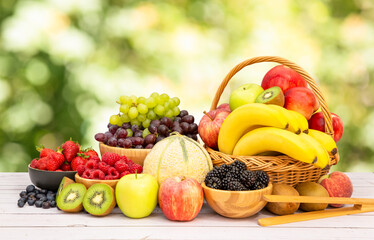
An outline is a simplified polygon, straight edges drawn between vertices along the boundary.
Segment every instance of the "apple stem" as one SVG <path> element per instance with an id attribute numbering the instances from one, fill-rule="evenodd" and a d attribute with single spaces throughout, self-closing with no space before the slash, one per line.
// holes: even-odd
<path id="1" fill-rule="evenodd" d="M 135 169 L 135 176 L 137 180 L 137 169 Z"/>
<path id="2" fill-rule="evenodd" d="M 202 112 L 207 116 L 213 121 L 214 119 L 205 111 Z"/>

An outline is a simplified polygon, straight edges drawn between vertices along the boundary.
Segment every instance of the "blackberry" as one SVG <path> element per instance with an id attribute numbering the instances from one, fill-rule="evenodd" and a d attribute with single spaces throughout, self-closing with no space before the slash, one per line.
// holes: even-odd
<path id="1" fill-rule="evenodd" d="M 222 164 L 219 169 L 222 176 L 223 179 L 229 171 L 231 171 L 232 166 L 230 165 Z"/>
<path id="2" fill-rule="evenodd" d="M 236 179 L 240 179 L 240 176 L 242 172 L 242 169 L 239 168 L 235 166 L 234 165 L 231 169 L 230 173 L 233 173 Z"/>
<path id="3" fill-rule="evenodd" d="M 222 179 L 221 184 L 221 189 L 224 190 L 228 190 L 228 186 L 230 182 L 237 181 L 235 178 L 227 177 L 226 177 Z"/>
<path id="4" fill-rule="evenodd" d="M 235 160 L 234 163 L 230 164 L 234 167 L 234 166 L 236 167 L 243 171 L 247 169 L 247 167 L 245 163 L 241 161 L 237 160 Z"/>
<path id="5" fill-rule="evenodd" d="M 257 180 L 257 176 L 255 172 L 248 170 L 246 170 L 241 173 L 240 178 L 241 183 L 248 189 L 252 189 L 254 186 Z"/>
<path id="6" fill-rule="evenodd" d="M 255 183 L 251 188 L 251 190 L 257 190 L 262 189 L 268 186 L 260 182 L 255 182 Z"/>
<path id="7" fill-rule="evenodd" d="M 240 181 L 240 175 L 237 175 L 237 174 L 230 171 L 230 172 L 227 173 L 225 178 L 228 178 L 232 180 L 233 181 Z"/>
<path id="8" fill-rule="evenodd" d="M 228 184 L 228 190 L 235 191 L 243 191 L 248 190 L 238 181 L 230 181 Z"/>
<path id="9" fill-rule="evenodd" d="M 267 173 L 261 170 L 257 171 L 256 172 L 257 182 L 261 183 L 263 186 L 267 187 L 269 182 L 269 177 Z"/>
<path id="10" fill-rule="evenodd" d="M 220 178 L 220 174 L 216 168 L 213 168 L 212 170 L 208 172 L 205 178 L 205 181 L 207 181 L 212 178 L 215 177 Z M 208 183 L 206 182 L 205 182 L 206 184 Z"/>
<path id="11" fill-rule="evenodd" d="M 217 189 L 221 189 L 221 179 L 217 177 L 213 177 L 209 179 L 208 180 L 206 184 L 206 186 L 212 188 Z"/>

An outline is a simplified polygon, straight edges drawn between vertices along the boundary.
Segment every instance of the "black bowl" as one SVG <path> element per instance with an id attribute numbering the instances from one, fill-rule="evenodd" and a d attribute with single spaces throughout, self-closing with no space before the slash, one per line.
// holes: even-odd
<path id="1" fill-rule="evenodd" d="M 46 189 L 54 191 L 57 191 L 61 181 L 65 176 L 73 180 L 75 179 L 75 174 L 78 172 L 74 171 L 48 171 L 31 168 L 29 164 L 28 167 L 28 171 L 31 182 L 36 186 L 42 189 Z"/>

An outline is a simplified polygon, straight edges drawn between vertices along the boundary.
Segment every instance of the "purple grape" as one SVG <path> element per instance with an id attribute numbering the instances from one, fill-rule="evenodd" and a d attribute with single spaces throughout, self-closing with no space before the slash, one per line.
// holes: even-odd
<path id="1" fill-rule="evenodd" d="M 131 129 L 134 133 L 139 130 L 140 130 L 139 126 L 137 125 L 133 125 L 132 124 Z"/>
<path id="2" fill-rule="evenodd" d="M 178 132 L 178 133 L 183 135 L 184 132 L 183 131 L 181 127 L 179 126 L 175 127 L 173 127 L 172 131 Z"/>
<path id="3" fill-rule="evenodd" d="M 108 131 L 104 133 L 106 136 L 107 141 L 108 140 L 112 137 L 113 137 L 113 134 Z"/>
<path id="4" fill-rule="evenodd" d="M 117 139 L 114 137 L 110 137 L 112 138 L 108 139 L 107 145 L 115 147 L 116 145 L 117 147 Z"/>
<path id="5" fill-rule="evenodd" d="M 131 124 L 129 123 L 123 123 L 122 126 L 122 128 L 127 129 L 131 129 Z"/>
<path id="6" fill-rule="evenodd" d="M 159 135 L 156 140 L 156 143 L 164 139 L 165 138 L 167 137 L 161 136 Z"/>
<path id="7" fill-rule="evenodd" d="M 150 124 L 150 126 L 148 128 L 149 132 L 153 134 L 157 133 L 157 126 L 154 124 Z"/>
<path id="8" fill-rule="evenodd" d="M 187 134 L 186 136 L 195 140 L 196 142 L 197 140 L 197 135 L 195 134 Z"/>
<path id="9" fill-rule="evenodd" d="M 107 126 L 108 130 L 112 125 L 111 123 L 108 123 Z"/>
<path id="10" fill-rule="evenodd" d="M 179 116 L 179 117 L 183 118 L 183 117 L 188 115 L 188 111 L 186 110 L 181 110 Z"/>
<path id="11" fill-rule="evenodd" d="M 192 124 L 194 121 L 194 117 L 191 115 L 187 115 L 183 117 L 182 118 L 182 122 L 186 122 L 190 124 Z"/>
<path id="12" fill-rule="evenodd" d="M 134 137 L 142 137 L 143 135 L 143 131 L 141 130 L 139 130 L 135 132 Z"/>
<path id="13" fill-rule="evenodd" d="M 161 123 L 160 120 L 156 119 L 157 120 L 152 120 L 150 124 L 154 125 L 158 128 L 159 127 Z"/>
<path id="14" fill-rule="evenodd" d="M 150 144 L 146 145 L 145 149 L 152 149 L 154 145 L 155 144 Z"/>
<path id="15" fill-rule="evenodd" d="M 125 148 L 125 140 L 127 139 L 123 138 L 119 138 L 117 141 L 117 145 L 122 148 Z"/>
<path id="16" fill-rule="evenodd" d="M 189 133 L 193 134 L 197 134 L 198 129 L 198 125 L 195 123 L 193 123 L 189 125 Z"/>
<path id="17" fill-rule="evenodd" d="M 116 137 L 117 135 L 117 139 L 124 138 L 126 138 L 128 134 L 127 132 L 128 131 L 123 128 L 118 128 L 115 134 Z"/>
<path id="18" fill-rule="evenodd" d="M 103 133 L 98 133 L 96 134 L 95 135 L 95 140 L 100 142 L 104 142 L 108 139 L 106 139 L 106 135 Z"/>
<path id="19" fill-rule="evenodd" d="M 174 120 L 172 128 L 177 127 L 181 126 L 180 125 L 180 123 L 179 122 L 175 122 Z"/>
<path id="20" fill-rule="evenodd" d="M 158 128 L 158 131 L 157 132 L 162 135 L 167 136 L 168 136 L 169 130 L 169 128 L 168 127 L 164 125 L 160 125 Z"/>
<path id="21" fill-rule="evenodd" d="M 132 137 L 132 141 L 133 145 L 143 145 L 144 141 L 145 140 L 141 137 Z"/>
<path id="22" fill-rule="evenodd" d="M 184 133 L 188 133 L 189 131 L 189 126 L 190 126 L 187 122 L 183 122 L 180 124 L 180 128 L 182 129 Z"/>
<path id="23" fill-rule="evenodd" d="M 141 145 L 137 145 L 136 144 L 135 149 L 143 149 L 143 146 Z"/>
<path id="24" fill-rule="evenodd" d="M 156 135 L 152 134 L 147 135 L 144 139 L 144 145 L 154 144 L 156 140 Z"/>
<path id="25" fill-rule="evenodd" d="M 173 126 L 173 122 L 170 118 L 166 117 L 164 117 L 160 119 L 161 124 L 162 124 L 168 127 L 169 128 L 171 128 Z"/>
<path id="26" fill-rule="evenodd" d="M 131 148 L 132 146 L 132 141 L 129 139 L 127 138 L 125 139 L 123 144 L 124 148 Z"/>
<path id="27" fill-rule="evenodd" d="M 110 132 L 114 135 L 119 127 L 120 126 L 114 125 L 113 125 L 109 128 L 109 132 Z"/>
<path id="28" fill-rule="evenodd" d="M 181 121 L 181 117 L 178 116 L 174 118 L 174 124 L 175 122 L 180 123 Z"/>

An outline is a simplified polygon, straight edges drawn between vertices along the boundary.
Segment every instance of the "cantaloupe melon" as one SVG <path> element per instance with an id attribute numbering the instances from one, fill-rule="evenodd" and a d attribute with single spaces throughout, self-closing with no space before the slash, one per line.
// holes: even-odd
<path id="1" fill-rule="evenodd" d="M 212 169 L 213 165 L 210 156 L 203 146 L 194 140 L 185 136 L 179 134 L 175 134 L 164 139 L 156 144 L 148 154 L 144 161 L 143 169 L 143 173 L 151 174 L 156 178 L 159 184 L 169 177 L 182 176 L 195 178 L 198 182 L 202 183 L 207 173 Z"/>

